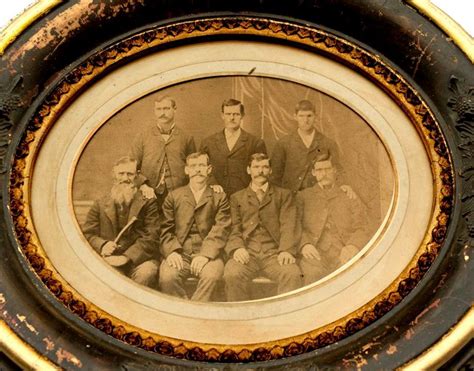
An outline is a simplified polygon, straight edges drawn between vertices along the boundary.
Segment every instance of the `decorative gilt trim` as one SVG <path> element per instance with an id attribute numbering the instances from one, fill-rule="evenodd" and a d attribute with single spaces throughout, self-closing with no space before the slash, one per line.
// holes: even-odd
<path id="1" fill-rule="evenodd" d="M 51 371 L 61 370 L 61 368 L 53 364 L 50 360 L 45 357 L 23 340 L 4 322 L 0 319 L 0 350 L 4 352 L 8 357 L 21 367 L 26 370 Z"/>
<path id="2" fill-rule="evenodd" d="M 455 43 L 466 55 L 474 63 L 474 38 L 469 35 L 460 25 L 429 0 L 404 0 L 410 5 L 416 8 L 421 13 L 427 17 L 437 25 L 453 39 Z"/>
<path id="3" fill-rule="evenodd" d="M 96 328 L 128 344 L 159 354 L 196 361 L 221 362 L 252 362 L 279 359 L 308 352 L 334 343 L 366 327 L 393 309 L 418 284 L 437 256 L 444 243 L 454 199 L 454 184 L 452 164 L 445 140 L 432 113 L 414 89 L 403 78 L 374 55 L 343 39 L 317 29 L 266 19 L 243 17 L 226 17 L 205 19 L 180 23 L 148 30 L 120 41 L 110 47 L 98 52 L 67 75 L 44 101 L 29 125 L 17 150 L 10 180 L 10 207 L 19 243 L 32 269 L 53 295 L 71 311 Z M 123 61 L 153 47 L 171 43 L 180 40 L 215 35 L 254 35 L 275 39 L 281 39 L 308 46 L 317 52 L 331 55 L 335 59 L 349 64 L 360 73 L 371 79 L 389 94 L 402 107 L 423 140 L 431 161 L 434 180 L 434 203 L 432 220 L 424 240 L 415 256 L 406 269 L 384 292 L 358 310 L 335 322 L 302 335 L 271 342 L 233 346 L 216 344 L 203 344 L 174 339 L 147 332 L 114 318 L 83 298 L 63 280 L 49 261 L 35 233 L 29 208 L 29 181 L 34 163 L 34 159 L 44 137 L 66 105 L 78 95 L 80 91 L 119 61 Z"/>
<path id="4" fill-rule="evenodd" d="M 65 1 L 63 0 L 39 0 L 10 22 L 11 23 L 0 32 L 0 57 L 4 53 L 7 47 L 11 44 L 30 26 L 37 20 L 50 12 L 55 7 Z"/>
<path id="5" fill-rule="evenodd" d="M 418 357 L 408 363 L 399 370 L 407 371 L 430 370 L 437 369 L 456 354 L 460 349 L 472 339 L 474 332 L 474 308 L 471 308 L 459 322 L 435 344 Z"/>

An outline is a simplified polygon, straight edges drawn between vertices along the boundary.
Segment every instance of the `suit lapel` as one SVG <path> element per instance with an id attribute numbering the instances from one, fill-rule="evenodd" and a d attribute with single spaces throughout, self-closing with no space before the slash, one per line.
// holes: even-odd
<path id="1" fill-rule="evenodd" d="M 252 190 L 250 186 L 247 189 L 247 199 L 249 204 L 258 208 L 260 207 L 260 204 L 257 197 L 255 192 Z"/>
<path id="2" fill-rule="evenodd" d="M 223 130 L 216 136 L 215 141 L 220 153 L 222 153 L 226 155 L 227 156 L 229 155 L 229 151 L 226 140 L 224 130 Z"/>
<path id="3" fill-rule="evenodd" d="M 138 217 L 137 216 L 144 205 L 146 201 L 145 201 L 141 195 L 139 190 L 138 190 L 134 197 L 130 206 L 128 218 L 128 222 L 129 221 L 134 217 Z"/>
<path id="4" fill-rule="evenodd" d="M 179 128 L 175 126 L 170 135 L 170 136 L 166 142 L 164 142 L 165 146 L 169 145 L 171 143 L 176 140 L 180 133 L 180 132 Z"/>
<path id="5" fill-rule="evenodd" d="M 248 139 L 249 138 L 248 133 L 247 133 L 242 129 L 239 137 L 233 148 L 229 153 L 228 156 L 231 156 L 245 146 Z M 227 148 L 227 143 L 226 146 Z"/>
<path id="6" fill-rule="evenodd" d="M 189 185 L 189 183 L 185 188 L 184 198 L 184 202 L 190 205 L 193 209 L 196 207 L 196 203 L 194 197 L 194 196 Z"/>
<path id="7" fill-rule="evenodd" d="M 207 204 L 212 198 L 213 196 L 213 190 L 208 186 L 206 186 L 206 188 L 201 196 L 200 200 L 198 202 L 195 207 L 195 211 L 196 210 Z"/>
<path id="8" fill-rule="evenodd" d="M 117 215 L 116 207 L 112 198 L 108 198 L 106 202 L 104 210 L 105 214 L 108 218 L 109 219 L 113 229 L 114 235 L 118 235 Z"/>
<path id="9" fill-rule="evenodd" d="M 260 209 L 265 207 L 266 206 L 272 201 L 273 191 L 274 191 L 272 186 L 269 184 L 268 188 L 264 195 L 262 202 L 260 204 Z"/>

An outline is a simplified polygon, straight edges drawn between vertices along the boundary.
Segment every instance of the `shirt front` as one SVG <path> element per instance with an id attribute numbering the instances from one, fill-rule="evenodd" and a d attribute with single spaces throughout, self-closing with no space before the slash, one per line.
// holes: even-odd
<path id="1" fill-rule="evenodd" d="M 199 190 L 192 189 L 194 188 L 190 186 L 191 191 L 193 194 L 196 204 L 198 204 L 206 188 L 206 186 L 203 187 Z"/>
<path id="2" fill-rule="evenodd" d="M 263 186 L 259 187 L 252 182 L 251 181 L 250 187 L 257 195 L 259 191 L 262 191 L 264 195 L 267 191 L 269 186 L 269 184 L 267 181 Z"/>
<path id="3" fill-rule="evenodd" d="M 241 128 L 239 128 L 239 129 L 233 132 L 227 129 L 224 129 L 224 133 L 228 149 L 229 149 L 230 152 L 233 149 L 241 134 Z"/>
<path id="4" fill-rule="evenodd" d="M 297 131 L 305 146 L 309 149 L 314 139 L 315 134 L 315 130 L 312 131 L 311 134 L 309 134 L 303 133 L 299 128 Z"/>
<path id="5" fill-rule="evenodd" d="M 174 122 L 171 127 L 168 131 L 166 131 L 161 127 L 159 123 L 157 123 L 158 128 L 160 131 L 161 135 L 165 142 L 167 142 L 169 139 L 173 130 L 174 130 L 175 124 Z"/>

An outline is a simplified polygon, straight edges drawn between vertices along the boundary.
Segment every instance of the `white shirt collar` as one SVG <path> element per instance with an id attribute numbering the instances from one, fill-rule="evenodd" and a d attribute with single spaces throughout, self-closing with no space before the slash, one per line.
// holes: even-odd
<path id="1" fill-rule="evenodd" d="M 303 142 L 308 149 L 311 145 L 313 141 L 315 133 L 315 130 L 312 131 L 311 134 L 307 134 L 303 132 L 299 129 L 297 129 L 297 131 Z"/>
<path id="2" fill-rule="evenodd" d="M 225 128 L 224 130 L 224 134 L 226 138 L 227 139 L 232 138 L 239 137 L 241 133 L 241 129 L 240 127 L 235 131 L 230 131 L 229 129 Z"/>
<path id="3" fill-rule="evenodd" d="M 256 186 L 252 181 L 250 184 L 251 189 L 255 192 L 260 189 L 264 192 L 266 193 L 267 189 L 268 191 L 269 183 L 267 182 L 262 186 L 260 187 Z"/>
<path id="4" fill-rule="evenodd" d="M 192 188 L 190 184 L 189 186 L 193 194 L 196 204 L 199 202 L 203 194 L 207 187 L 207 186 L 202 187 L 202 189 L 198 190 L 193 189 L 193 186 Z"/>

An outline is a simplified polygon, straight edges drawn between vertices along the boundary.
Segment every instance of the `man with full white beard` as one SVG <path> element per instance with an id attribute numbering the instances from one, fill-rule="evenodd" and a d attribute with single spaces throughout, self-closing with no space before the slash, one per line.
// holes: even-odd
<path id="1" fill-rule="evenodd" d="M 115 163 L 113 170 L 114 182 L 109 194 L 94 202 L 88 214 L 82 231 L 91 245 L 107 262 L 116 267 L 137 283 L 154 288 L 156 287 L 159 268 L 159 211 L 156 199 L 145 199 L 137 189 L 135 182 L 137 177 L 137 161 L 130 157 L 123 157 Z"/>

